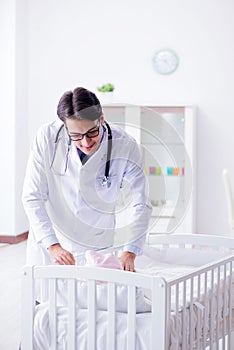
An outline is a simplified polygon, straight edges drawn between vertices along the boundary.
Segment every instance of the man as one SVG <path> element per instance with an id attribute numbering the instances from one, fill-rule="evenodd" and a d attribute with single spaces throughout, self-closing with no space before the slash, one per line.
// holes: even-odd
<path id="1" fill-rule="evenodd" d="M 94 93 L 82 87 L 78 87 L 72 91 L 65 92 L 59 102 L 57 110 L 59 120 L 42 126 L 39 130 L 33 144 L 28 163 L 23 190 L 23 202 L 30 224 L 30 230 L 27 251 L 27 262 L 35 264 L 48 264 L 52 262 L 60 264 L 75 264 L 87 249 L 98 250 L 105 252 L 113 248 L 124 248 L 119 258 L 124 270 L 135 271 L 134 262 L 136 255 L 141 255 L 151 213 L 151 207 L 148 203 L 146 188 L 146 182 L 139 149 L 134 139 L 127 134 L 124 130 L 114 125 L 110 127 L 105 121 L 103 112 L 99 101 Z M 116 219 L 118 215 L 123 218 L 120 224 L 116 225 Z"/>

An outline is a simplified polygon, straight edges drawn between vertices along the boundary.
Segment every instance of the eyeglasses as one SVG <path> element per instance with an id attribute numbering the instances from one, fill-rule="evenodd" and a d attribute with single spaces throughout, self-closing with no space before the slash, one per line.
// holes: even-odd
<path id="1" fill-rule="evenodd" d="M 69 134 L 69 132 L 67 129 L 68 134 L 70 137 L 72 141 L 78 141 L 82 140 L 85 136 L 88 138 L 93 138 L 98 136 L 100 131 L 100 123 L 99 123 L 98 127 L 94 127 L 89 130 L 85 133 L 84 134 L 78 133 Z"/>

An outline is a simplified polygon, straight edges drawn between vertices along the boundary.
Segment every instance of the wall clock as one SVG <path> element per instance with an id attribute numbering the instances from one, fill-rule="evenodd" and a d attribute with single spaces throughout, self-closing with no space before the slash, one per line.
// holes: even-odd
<path id="1" fill-rule="evenodd" d="M 161 49 L 154 54 L 153 59 L 153 65 L 155 70 L 160 74 L 165 75 L 172 74 L 177 68 L 179 63 L 179 59 L 178 56 L 173 50 L 169 49 Z"/>

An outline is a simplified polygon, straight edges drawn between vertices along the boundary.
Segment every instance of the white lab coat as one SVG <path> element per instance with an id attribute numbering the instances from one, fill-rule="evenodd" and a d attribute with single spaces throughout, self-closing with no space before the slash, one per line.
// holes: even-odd
<path id="1" fill-rule="evenodd" d="M 81 162 L 75 144 L 68 145 L 68 137 L 64 126 L 58 136 L 58 131 L 62 124 L 59 119 L 40 128 L 33 143 L 27 167 L 23 190 L 23 202 L 30 224 L 30 232 L 28 242 L 27 263 L 34 264 L 51 264 L 47 247 L 59 241 L 63 247 L 71 252 L 76 256 L 88 249 L 106 249 L 114 246 L 118 247 L 125 246 L 125 250 L 139 252 L 143 246 L 151 212 L 151 207 L 148 202 L 147 193 L 147 186 L 138 145 L 124 130 L 116 126 L 111 125 L 113 143 L 111 156 L 110 173 L 110 184 L 103 187 L 102 182 L 104 177 L 107 153 L 107 132 L 104 132 L 104 137 L 98 149 L 83 166 Z"/>

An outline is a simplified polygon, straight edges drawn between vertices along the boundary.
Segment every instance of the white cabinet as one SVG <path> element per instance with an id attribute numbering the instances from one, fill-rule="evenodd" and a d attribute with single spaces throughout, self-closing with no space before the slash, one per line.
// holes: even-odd
<path id="1" fill-rule="evenodd" d="M 141 146 L 149 188 L 149 197 L 153 206 L 153 212 L 150 227 L 150 233 L 168 233 L 173 232 L 190 233 L 195 232 L 195 221 L 196 169 L 195 158 L 196 160 L 195 143 L 196 136 L 195 119 L 195 108 L 191 106 L 138 106 L 113 104 L 103 106 L 105 117 L 107 121 L 120 125 L 134 137 Z"/>

